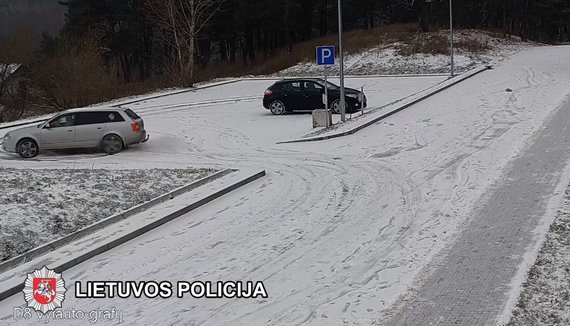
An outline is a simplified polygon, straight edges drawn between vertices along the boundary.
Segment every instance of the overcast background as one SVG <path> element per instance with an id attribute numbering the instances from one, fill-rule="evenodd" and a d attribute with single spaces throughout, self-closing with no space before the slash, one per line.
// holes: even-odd
<path id="1" fill-rule="evenodd" d="M 64 19 L 65 7 L 58 4 L 58 0 L 0 0 L 0 37 L 8 35 L 18 27 L 31 27 L 35 29 L 39 38 L 42 32 L 55 36 L 60 30 L 64 23 Z"/>

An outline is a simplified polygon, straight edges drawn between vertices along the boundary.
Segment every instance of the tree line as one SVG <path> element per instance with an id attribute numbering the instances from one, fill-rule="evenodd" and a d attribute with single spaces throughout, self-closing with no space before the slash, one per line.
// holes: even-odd
<path id="1" fill-rule="evenodd" d="M 14 55 L 8 47 L 1 45 L 26 41 L 18 33 L 0 40 L 0 62 L 22 62 L 32 67 L 29 72 L 36 81 L 39 97 L 53 107 L 79 106 L 116 95 L 118 88 L 124 93 L 145 91 L 156 86 L 189 86 L 201 78 L 195 73 L 212 70 L 214 65 L 227 72 L 244 70 L 234 69 L 260 64 L 282 52 L 292 53 L 300 42 L 338 33 L 337 0 L 283 0 L 277 1 L 255 0 L 60 0 L 59 4 L 66 9 L 66 23 L 60 34 L 55 37 L 44 36 L 39 47 L 34 53 L 21 56 Z M 570 0 L 455 0 L 454 5 L 454 27 L 491 29 L 526 39 L 552 43 L 568 41 L 570 25 Z M 343 22 L 345 30 L 367 30 L 386 25 L 408 23 L 417 24 L 417 32 L 425 32 L 449 27 L 449 0 L 342 0 Z M 16 52 L 22 52 L 20 45 Z"/>
<path id="2" fill-rule="evenodd" d="M 270 57 L 279 49 L 293 51 L 295 43 L 337 32 L 337 0 L 289 0 L 273 1 L 251 0 L 67 0 L 59 2 L 67 8 L 67 21 L 62 35 L 77 38 L 94 37 L 104 48 L 102 55 L 107 61 L 112 60 L 117 64 L 118 74 L 126 82 L 151 78 L 156 73 L 167 74 L 181 84 L 192 84 L 194 64 L 205 66 L 214 61 L 246 65 Z M 497 28 L 508 34 L 520 36 L 524 39 L 552 42 L 567 40 L 570 21 L 570 2 L 566 0 L 464 0 L 454 2 L 455 25 L 460 28 Z M 449 26 L 448 1 L 427 0 L 343 0 L 344 25 L 346 29 L 370 29 L 380 25 L 418 22 L 421 32 Z"/>

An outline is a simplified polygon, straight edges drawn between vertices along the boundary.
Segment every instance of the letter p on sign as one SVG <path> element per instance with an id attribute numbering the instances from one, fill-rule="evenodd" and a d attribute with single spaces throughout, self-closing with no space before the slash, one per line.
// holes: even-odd
<path id="1" fill-rule="evenodd" d="M 333 46 L 318 46 L 316 50 L 317 60 L 317 64 L 320 65 L 334 65 L 335 63 L 335 47 Z"/>

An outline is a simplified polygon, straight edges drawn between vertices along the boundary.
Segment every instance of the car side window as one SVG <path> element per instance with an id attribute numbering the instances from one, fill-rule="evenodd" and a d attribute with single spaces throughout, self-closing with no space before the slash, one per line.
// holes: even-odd
<path id="1" fill-rule="evenodd" d="M 111 111 L 107 111 L 105 112 L 101 112 L 101 113 L 104 118 L 105 122 L 109 123 L 114 122 L 124 122 L 125 120 L 120 113 Z"/>
<path id="2" fill-rule="evenodd" d="M 92 124 L 103 123 L 102 121 L 98 121 L 99 119 L 97 112 L 78 112 L 76 115 L 76 125 L 88 125 Z"/>
<path id="3" fill-rule="evenodd" d="M 50 128 L 67 127 L 72 126 L 74 125 L 75 115 L 73 114 L 65 114 L 60 116 L 49 122 Z"/>
<path id="4" fill-rule="evenodd" d="M 301 91 L 301 82 L 291 82 L 284 84 L 284 89 L 290 91 Z"/>
<path id="5" fill-rule="evenodd" d="M 313 82 L 304 82 L 304 89 L 308 91 L 319 91 L 324 89 L 324 87 L 320 85 Z"/>
<path id="6" fill-rule="evenodd" d="M 99 124 L 113 122 L 118 122 L 125 121 L 123 117 L 119 113 L 111 111 L 98 111 L 94 112 L 80 112 L 76 113 L 76 125 L 84 125 Z"/>

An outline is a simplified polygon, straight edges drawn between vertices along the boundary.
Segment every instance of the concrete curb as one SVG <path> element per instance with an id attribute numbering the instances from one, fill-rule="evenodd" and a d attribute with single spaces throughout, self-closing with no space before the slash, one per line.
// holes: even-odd
<path id="1" fill-rule="evenodd" d="M 156 111 L 161 112 L 160 110 L 168 110 L 178 108 L 184 108 L 199 107 L 214 104 L 220 104 L 233 103 L 245 101 L 262 100 L 264 96 L 247 96 L 245 97 L 237 97 L 218 100 L 207 101 L 188 103 L 184 104 L 157 106 L 137 109 L 137 112 L 141 112 L 141 115 L 151 114 Z"/>
<path id="2" fill-rule="evenodd" d="M 211 88 L 224 85 L 229 84 L 235 83 L 240 81 L 240 79 L 233 79 L 230 80 L 219 82 L 214 83 L 187 89 L 165 93 L 143 98 L 139 98 L 124 102 L 115 103 L 110 105 L 110 107 L 121 107 L 121 106 L 154 99 L 185 93 Z"/>
<path id="3" fill-rule="evenodd" d="M 168 201 L 180 195 L 235 171 L 236 170 L 226 169 L 213 174 L 176 189 L 172 191 L 157 197 L 145 203 L 138 205 L 94 223 L 84 228 L 44 245 L 33 249 L 23 254 L 13 258 L 0 264 L 0 273 L 4 272 L 28 261 L 64 246 L 72 242 L 106 227 L 117 222 L 128 218 L 133 215 L 144 211 L 151 207 Z"/>
<path id="4" fill-rule="evenodd" d="M 354 79 L 377 78 L 410 78 L 433 77 L 449 77 L 449 74 L 399 74 L 395 75 L 349 75 L 344 77 L 347 79 Z M 243 81 L 253 81 L 276 80 L 286 79 L 305 78 L 323 78 L 322 75 L 309 75 L 305 76 L 294 76 L 256 77 L 241 77 L 240 80 Z M 339 78 L 339 75 L 333 75 L 328 78 Z"/>
<path id="5" fill-rule="evenodd" d="M 38 123 L 38 124 L 43 122 L 47 120 L 48 119 L 44 119 L 40 120 L 37 120 L 26 122 L 12 124 L 0 126 L 0 130 L 13 128 L 16 127 L 30 125 Z"/>
<path id="6" fill-rule="evenodd" d="M 97 246 L 80 255 L 54 266 L 49 267 L 57 273 L 60 273 L 77 265 L 91 258 L 127 242 L 162 225 L 175 219 L 212 201 L 266 175 L 266 171 L 262 170 L 218 190 L 211 194 L 196 200 L 182 208 L 175 211 L 165 216 L 159 218 L 141 227 L 127 233 L 109 242 Z M 18 283 L 0 291 L 0 302 L 20 292 L 24 287 L 23 279 Z"/>
<path id="7" fill-rule="evenodd" d="M 420 102 L 449 88 L 459 83 L 485 71 L 492 69 L 490 65 L 470 71 L 463 76 L 459 76 L 455 79 L 451 79 L 451 82 L 411 101 L 389 112 L 355 127 L 344 132 L 332 133 L 327 135 L 310 137 L 277 142 L 277 144 L 283 144 L 307 142 L 319 141 L 341 137 L 353 134 L 390 116 L 395 114 Z"/>

